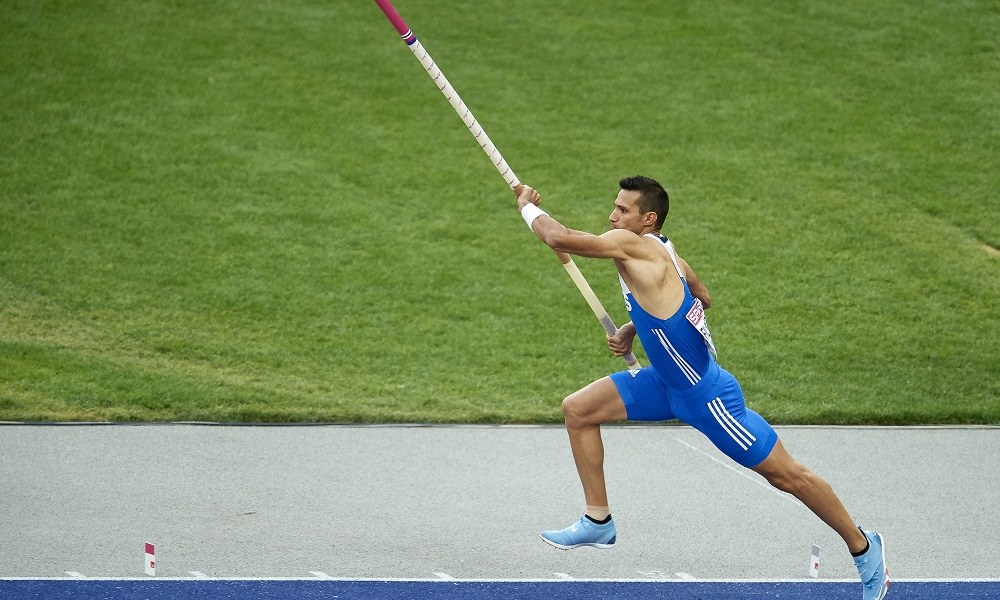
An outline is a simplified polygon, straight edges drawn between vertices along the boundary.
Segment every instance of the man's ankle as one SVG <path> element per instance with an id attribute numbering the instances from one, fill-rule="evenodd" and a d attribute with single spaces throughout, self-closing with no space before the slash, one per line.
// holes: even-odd
<path id="1" fill-rule="evenodd" d="M 601 506 L 587 505 L 586 508 L 585 515 L 594 522 L 600 524 L 606 524 L 610 519 L 610 510 L 608 506 Z"/>

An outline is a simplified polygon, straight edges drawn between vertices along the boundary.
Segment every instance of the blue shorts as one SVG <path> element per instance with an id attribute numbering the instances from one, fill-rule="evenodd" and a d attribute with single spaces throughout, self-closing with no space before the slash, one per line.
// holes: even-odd
<path id="1" fill-rule="evenodd" d="M 716 365 L 711 374 L 704 377 L 700 383 L 688 390 L 669 390 L 651 366 L 637 371 L 623 371 L 610 375 L 625 405 L 628 421 L 662 421 L 678 419 L 692 426 L 708 437 L 718 449 L 741 465 L 752 468 L 767 458 L 777 441 L 777 433 L 759 414 L 746 407 L 743 393 L 737 379 Z"/>

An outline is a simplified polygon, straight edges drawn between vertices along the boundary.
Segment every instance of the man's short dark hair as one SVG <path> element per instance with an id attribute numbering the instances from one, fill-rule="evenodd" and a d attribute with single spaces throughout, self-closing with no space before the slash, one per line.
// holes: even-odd
<path id="1" fill-rule="evenodd" d="M 640 192 L 639 201 L 639 208 L 643 213 L 652 212 L 657 213 L 656 229 L 661 229 L 669 211 L 669 197 L 667 192 L 660 183 L 653 179 L 639 175 L 628 177 L 622 178 L 619 183 L 621 189 Z"/>

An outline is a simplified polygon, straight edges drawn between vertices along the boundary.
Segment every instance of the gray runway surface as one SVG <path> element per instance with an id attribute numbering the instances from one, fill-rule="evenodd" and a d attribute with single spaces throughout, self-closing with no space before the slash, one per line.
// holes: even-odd
<path id="1" fill-rule="evenodd" d="M 242 427 L 189 425 L 0 426 L 0 577 L 65 577 L 67 572 L 92 577 L 142 577 L 143 543 L 157 544 L 157 577 L 311 577 L 318 573 L 338 578 L 643 579 L 805 579 L 812 544 L 822 546 L 820 579 L 852 579 L 857 576 L 842 542 L 804 507 L 721 455 L 697 432 L 685 426 L 617 426 L 604 428 L 609 489 L 620 536 L 615 549 L 556 551 L 537 539 L 540 530 L 562 527 L 577 519 L 584 505 L 564 430 L 557 427 Z M 858 523 L 884 533 L 892 575 L 901 579 L 997 578 L 1000 564 L 1000 428 L 782 428 L 777 429 L 790 453 L 831 482 Z"/>

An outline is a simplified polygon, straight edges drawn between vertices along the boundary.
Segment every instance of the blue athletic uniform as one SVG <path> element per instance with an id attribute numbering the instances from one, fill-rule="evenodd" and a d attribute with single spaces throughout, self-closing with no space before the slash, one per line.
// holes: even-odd
<path id="1" fill-rule="evenodd" d="M 667 238 L 653 234 L 646 235 L 660 240 L 683 281 L 684 299 L 679 309 L 668 319 L 655 318 L 640 306 L 620 277 L 626 307 L 651 364 L 643 369 L 619 372 L 611 376 L 625 404 L 628 421 L 660 421 L 678 419 L 700 430 L 724 453 L 743 466 L 752 467 L 765 460 L 777 441 L 777 435 L 771 426 L 758 414 L 746 407 L 743 393 L 735 377 L 720 367 L 714 359 L 714 346 L 705 320 L 702 302 L 692 295 L 678 263 L 672 245 Z"/>

